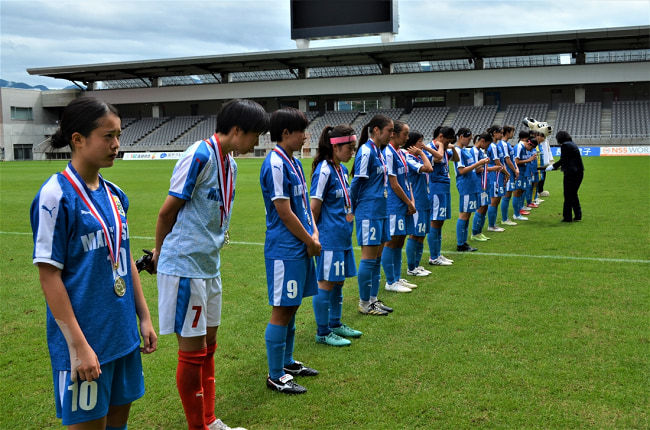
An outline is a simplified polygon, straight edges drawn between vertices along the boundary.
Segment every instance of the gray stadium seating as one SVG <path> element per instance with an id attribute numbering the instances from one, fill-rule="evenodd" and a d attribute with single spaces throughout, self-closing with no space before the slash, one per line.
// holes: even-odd
<path id="1" fill-rule="evenodd" d="M 614 102 L 612 106 L 612 130 L 611 137 L 623 138 L 650 137 L 650 128 L 649 124 L 650 118 L 650 101 L 645 101 L 624 101 Z"/>
<path id="2" fill-rule="evenodd" d="M 546 121 L 548 110 L 548 104 L 513 104 L 508 106 L 504 115 L 503 122 L 504 123 L 499 125 L 510 125 L 515 127 L 514 139 L 516 140 L 521 130 L 528 130 L 528 127 L 523 125 L 523 121 L 526 117 L 534 119 L 538 121 Z"/>
<path id="3" fill-rule="evenodd" d="M 424 135 L 425 141 L 432 138 L 432 134 L 435 128 L 442 125 L 449 112 L 449 107 L 423 107 L 419 108 L 413 108 L 406 121 L 408 123 L 411 130 L 418 131 Z"/>
<path id="4" fill-rule="evenodd" d="M 492 125 L 497 112 L 497 105 L 489 105 L 487 106 L 461 106 L 451 124 L 455 131 L 456 130 L 461 127 L 467 127 L 474 133 L 478 133 L 484 131 Z"/>
<path id="5" fill-rule="evenodd" d="M 556 131 L 565 130 L 573 137 L 586 138 L 601 138 L 601 115 L 602 105 L 599 101 L 580 104 L 568 103 L 561 103 L 559 106 L 556 124 L 554 128 Z"/>

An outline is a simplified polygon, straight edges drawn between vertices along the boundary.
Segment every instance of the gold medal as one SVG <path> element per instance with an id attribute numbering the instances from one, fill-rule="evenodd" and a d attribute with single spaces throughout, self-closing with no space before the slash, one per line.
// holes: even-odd
<path id="1" fill-rule="evenodd" d="M 224 233 L 224 245 L 228 245 L 230 242 L 230 237 L 229 232 L 227 229 Z"/>
<path id="2" fill-rule="evenodd" d="M 116 277 L 114 284 L 114 289 L 115 293 L 118 297 L 122 297 L 125 295 L 126 289 L 126 284 L 124 280 L 124 279 L 119 276 Z"/>
<path id="3" fill-rule="evenodd" d="M 352 213 L 348 213 L 347 215 L 346 213 L 346 221 L 349 222 L 353 222 L 354 218 L 354 215 Z"/>
<path id="4" fill-rule="evenodd" d="M 384 198 L 387 198 L 388 194 L 387 189 L 384 189 Z"/>

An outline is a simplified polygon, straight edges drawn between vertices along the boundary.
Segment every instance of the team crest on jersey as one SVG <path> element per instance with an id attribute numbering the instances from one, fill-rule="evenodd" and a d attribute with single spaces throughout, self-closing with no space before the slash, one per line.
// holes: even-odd
<path id="1" fill-rule="evenodd" d="M 114 201 L 118 211 L 121 216 L 125 217 L 126 215 L 123 208 L 120 200 L 118 197 L 113 195 L 112 197 Z"/>

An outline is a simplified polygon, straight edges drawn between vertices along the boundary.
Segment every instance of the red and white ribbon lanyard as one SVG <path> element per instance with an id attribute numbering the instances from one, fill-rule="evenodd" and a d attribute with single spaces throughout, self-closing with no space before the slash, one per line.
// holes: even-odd
<path id="1" fill-rule="evenodd" d="M 488 179 L 488 166 L 486 163 L 483 167 L 483 171 L 481 175 L 481 183 L 482 189 L 486 190 L 487 189 Z M 478 160 L 476 161 L 480 161 L 481 157 L 480 158 L 481 153 L 481 149 L 477 149 L 477 154 Z"/>
<path id="2" fill-rule="evenodd" d="M 342 173 L 342 169 L 340 166 L 334 165 L 334 169 L 337 175 L 339 181 L 343 190 L 344 196 L 344 201 L 346 212 L 347 214 L 351 207 L 351 198 L 348 192 L 347 185 L 347 184 Z"/>
<path id="3" fill-rule="evenodd" d="M 122 237 L 122 224 L 119 212 L 115 201 L 106 183 L 100 175 L 100 186 L 103 184 L 109 200 L 115 228 L 113 237 L 111 238 L 107 223 L 102 217 L 91 196 L 91 192 L 72 165 L 70 163 L 62 173 L 71 184 L 77 194 L 100 224 L 105 235 L 113 270 L 116 271 L 119 266 L 119 255 Z"/>
<path id="4" fill-rule="evenodd" d="M 292 169 L 294 173 L 299 179 L 303 188 L 302 193 L 303 206 L 305 213 L 307 217 L 307 221 L 311 224 L 311 217 L 309 207 L 307 203 L 306 190 L 306 181 L 304 177 L 301 173 L 300 169 L 296 169 L 293 162 L 293 156 L 291 156 L 291 160 L 285 153 L 283 148 L 277 146 L 273 150 L 280 155 L 284 160 L 288 162 Z"/>
<path id="5" fill-rule="evenodd" d="M 229 154 L 224 154 L 216 133 L 209 139 L 204 140 L 213 150 L 215 155 L 217 167 L 218 178 L 220 186 L 220 193 L 222 198 L 223 206 L 221 213 L 220 227 L 223 227 L 224 221 L 231 211 L 234 193 L 234 171 L 232 168 Z"/>
<path id="6" fill-rule="evenodd" d="M 384 180 L 384 187 L 388 187 L 388 180 L 387 167 L 386 163 L 385 163 L 381 152 L 375 143 L 375 142 L 370 139 L 367 141 L 372 145 L 376 152 L 378 158 L 383 168 Z"/>
<path id="7" fill-rule="evenodd" d="M 393 146 L 389 144 L 389 145 L 394 153 L 398 156 L 404 167 L 404 171 L 405 183 L 407 188 L 408 189 L 404 191 L 408 191 L 409 186 L 408 175 L 408 166 L 406 160 L 406 159 L 402 154 L 401 149 L 396 150 Z"/>

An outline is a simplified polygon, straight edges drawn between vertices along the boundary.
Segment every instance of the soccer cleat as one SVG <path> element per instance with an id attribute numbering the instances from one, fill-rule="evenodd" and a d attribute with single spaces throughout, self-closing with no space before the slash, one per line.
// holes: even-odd
<path id="1" fill-rule="evenodd" d="M 545 201 L 545 200 L 537 198 L 534 202 L 534 203 L 538 205 L 543 202 Z"/>
<path id="2" fill-rule="evenodd" d="M 451 263 L 441 259 L 440 256 L 435 259 L 431 258 L 429 258 L 429 265 L 440 266 L 449 266 L 453 264 Z"/>
<path id="3" fill-rule="evenodd" d="M 388 291 L 396 292 L 401 293 L 408 293 L 412 291 L 412 289 L 407 287 L 403 285 L 399 280 L 389 285 L 388 281 L 385 285 L 385 290 Z"/>
<path id="4" fill-rule="evenodd" d="M 283 368 L 284 372 L 293 376 L 315 376 L 319 374 L 317 370 L 307 367 L 303 363 L 298 361 L 294 361 L 294 363 L 290 365 L 285 365 Z"/>
<path id="5" fill-rule="evenodd" d="M 488 238 L 481 234 L 477 235 L 471 235 L 471 240 L 484 242 L 488 240 Z"/>
<path id="6" fill-rule="evenodd" d="M 507 225 L 512 226 L 517 225 L 517 223 L 513 221 L 509 220 L 511 219 L 506 219 L 505 221 L 501 221 L 502 226 L 503 225 Z"/>
<path id="7" fill-rule="evenodd" d="M 339 336 L 349 338 L 357 338 L 361 337 L 363 333 L 360 331 L 351 328 L 345 324 L 340 325 L 342 326 L 335 327 L 331 327 L 332 332 L 338 335 Z"/>
<path id="8" fill-rule="evenodd" d="M 514 220 L 521 221 L 527 221 L 528 219 L 527 217 L 520 215 L 514 215 L 513 218 Z"/>
<path id="9" fill-rule="evenodd" d="M 352 342 L 339 336 L 332 331 L 328 334 L 324 336 L 316 335 L 315 337 L 316 343 L 324 344 L 337 347 L 350 346 L 351 343 Z"/>
<path id="10" fill-rule="evenodd" d="M 293 381 L 293 376 L 289 374 L 286 374 L 277 380 L 271 379 L 269 375 L 266 381 L 267 387 L 273 390 L 281 392 L 288 394 L 301 394 L 307 392 L 307 389 Z"/>
<path id="11" fill-rule="evenodd" d="M 215 421 L 208 425 L 208 429 L 211 430 L 246 430 L 245 428 L 241 427 L 232 428 L 227 425 L 222 421 L 219 419 L 215 420 Z"/>
<path id="12" fill-rule="evenodd" d="M 388 315 L 389 312 L 382 309 L 377 305 L 374 304 L 378 302 L 373 302 L 375 303 L 370 304 L 367 308 L 361 305 L 359 305 L 358 310 L 359 313 L 366 315 L 380 316 L 384 316 Z"/>
<path id="13" fill-rule="evenodd" d="M 413 283 L 408 282 L 406 279 L 400 278 L 398 281 L 399 283 L 408 288 L 412 289 L 416 289 L 417 287 L 417 285 Z"/>
<path id="14" fill-rule="evenodd" d="M 381 310 L 382 310 L 389 313 L 393 312 L 394 309 L 385 305 L 381 300 L 377 300 L 370 306 L 374 305 Z"/>
<path id="15" fill-rule="evenodd" d="M 542 197 L 547 197 L 551 194 L 547 191 L 545 190 L 538 194 Z"/>
<path id="16" fill-rule="evenodd" d="M 529 215 L 530 213 L 531 212 L 524 209 L 522 209 L 519 211 L 519 215 Z"/>
<path id="17" fill-rule="evenodd" d="M 455 261 L 453 260 L 448 258 L 441 254 L 439 257 L 444 261 L 449 262 L 447 263 L 452 263 Z"/>
<path id="18" fill-rule="evenodd" d="M 528 204 L 527 206 L 530 208 L 537 208 L 539 207 L 538 204 L 537 204 L 533 202 L 533 203 Z"/>
<path id="19" fill-rule="evenodd" d="M 487 229 L 488 231 L 493 232 L 502 232 L 506 230 L 502 228 L 497 226 L 489 226 Z"/>
<path id="20" fill-rule="evenodd" d="M 460 246 L 457 246 L 457 251 L 460 252 L 474 252 L 478 250 L 477 248 L 474 248 L 469 245 L 469 244 L 466 243 Z"/>
<path id="21" fill-rule="evenodd" d="M 488 237 L 481 233 L 480 232 L 480 236 L 484 239 L 486 240 L 490 240 L 492 239 Z"/>
<path id="22" fill-rule="evenodd" d="M 421 273 L 424 273 L 424 275 L 419 275 L 422 276 L 427 276 L 431 274 L 433 272 L 426 270 L 423 266 L 419 266 L 415 268 Z"/>

